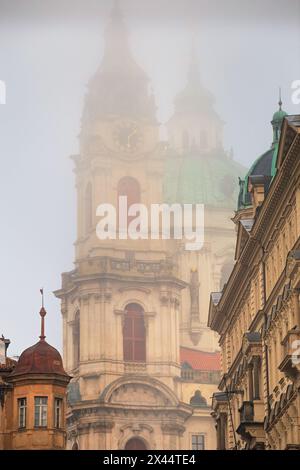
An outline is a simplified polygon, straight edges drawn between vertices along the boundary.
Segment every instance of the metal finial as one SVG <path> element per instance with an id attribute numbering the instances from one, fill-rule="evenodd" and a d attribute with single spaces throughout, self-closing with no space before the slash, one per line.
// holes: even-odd
<path id="1" fill-rule="evenodd" d="M 119 0 L 114 0 L 113 8 L 112 9 L 113 15 L 120 15 L 121 13 L 120 4 Z"/>
<path id="2" fill-rule="evenodd" d="M 279 87 L 279 103 L 278 101 L 279 106 L 279 110 L 283 109 L 282 108 L 282 104 L 281 91 L 281 87 Z"/>
<path id="3" fill-rule="evenodd" d="M 39 313 L 40 313 L 41 319 L 41 329 L 40 340 L 44 340 L 46 338 L 45 333 L 45 323 L 44 318 L 46 315 L 46 311 L 44 307 L 44 292 L 42 287 L 40 290 L 40 291 L 42 298 L 42 306 Z"/>

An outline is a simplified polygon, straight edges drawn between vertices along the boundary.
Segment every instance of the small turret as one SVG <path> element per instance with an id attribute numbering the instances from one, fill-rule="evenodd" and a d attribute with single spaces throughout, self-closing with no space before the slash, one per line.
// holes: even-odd
<path id="1" fill-rule="evenodd" d="M 279 142 L 280 134 L 283 121 L 287 114 L 282 108 L 281 90 L 279 90 L 279 103 L 278 101 L 279 108 L 274 114 L 271 122 L 273 129 L 273 138 L 272 147 Z"/>
<path id="2" fill-rule="evenodd" d="M 12 387 L 10 425 L 12 431 L 8 448 L 15 449 L 42 450 L 64 449 L 66 442 L 66 424 L 65 420 L 66 410 L 66 394 L 67 386 L 71 378 L 65 371 L 60 353 L 45 341 L 45 320 L 46 312 L 43 301 L 40 311 L 41 325 L 40 340 L 34 345 L 23 351 L 13 371 L 7 378 Z"/>

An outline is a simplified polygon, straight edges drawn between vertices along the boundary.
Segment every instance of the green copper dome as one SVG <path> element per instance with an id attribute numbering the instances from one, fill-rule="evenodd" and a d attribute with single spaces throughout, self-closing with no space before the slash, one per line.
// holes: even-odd
<path id="1" fill-rule="evenodd" d="M 278 143 L 275 143 L 270 149 L 257 158 L 248 171 L 245 176 L 244 180 L 240 180 L 240 191 L 238 199 L 238 210 L 245 208 L 252 205 L 251 197 L 248 188 L 249 178 L 254 175 L 262 175 L 270 177 L 270 182 L 276 172 L 276 166 L 278 147 Z"/>
<path id="2" fill-rule="evenodd" d="M 279 121 L 283 121 L 283 120 L 287 115 L 287 113 L 283 110 L 280 108 L 279 110 L 274 113 L 273 117 L 272 122 Z"/>
<path id="3" fill-rule="evenodd" d="M 231 210 L 235 209 L 238 192 L 238 176 L 245 174 L 245 168 L 224 151 L 222 144 L 222 131 L 223 123 L 214 108 L 214 97 L 202 84 L 199 68 L 194 49 L 192 49 L 190 63 L 186 85 L 182 91 L 177 94 L 174 103 L 174 113 L 167 125 L 173 150 L 170 150 L 165 162 L 164 193 L 164 201 L 169 204 L 177 203 L 184 204 L 202 204 L 214 208 L 225 208 Z"/>
<path id="4" fill-rule="evenodd" d="M 197 204 L 195 203 L 204 204 L 211 207 L 228 208 L 234 209 L 236 200 L 238 195 L 238 176 L 244 173 L 244 167 L 236 162 L 221 149 L 219 151 L 203 154 L 196 150 L 191 150 L 188 154 L 182 156 L 170 155 L 166 162 L 166 166 L 164 186 L 164 198 L 166 203 Z"/>
<path id="5" fill-rule="evenodd" d="M 277 168 L 276 168 L 278 149 L 282 123 L 287 114 L 282 108 L 282 102 L 280 97 L 279 102 L 279 109 L 274 114 L 271 122 L 273 129 L 273 141 L 270 149 L 265 152 L 256 159 L 245 176 L 244 180 L 240 180 L 240 190 L 238 200 L 238 210 L 251 206 L 251 197 L 248 188 L 249 179 L 251 176 L 258 175 L 265 176 L 267 183 L 266 191 L 267 191 L 276 172 Z"/>

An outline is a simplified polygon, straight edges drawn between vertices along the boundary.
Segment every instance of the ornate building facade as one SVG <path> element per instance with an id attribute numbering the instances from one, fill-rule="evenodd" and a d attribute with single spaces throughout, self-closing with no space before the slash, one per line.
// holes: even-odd
<path id="1" fill-rule="evenodd" d="M 7 355 L 7 351 L 10 341 L 4 338 L 0 338 L 0 450 L 63 450 L 66 446 L 66 402 L 67 388 L 70 378 L 65 372 L 59 352 L 45 341 L 44 326 L 45 309 L 43 307 L 40 311 L 42 325 L 40 339 L 37 343 L 24 351 L 18 360 L 11 359 Z"/>
<path id="2" fill-rule="evenodd" d="M 234 268 L 227 283 L 222 291 L 211 294 L 208 326 L 220 334 L 220 340 L 223 375 L 219 385 L 219 391 L 214 394 L 213 401 L 214 417 L 216 421 L 218 444 L 218 449 L 269 449 L 282 450 L 300 448 L 299 341 L 300 313 L 299 305 L 300 271 L 299 267 L 300 253 L 300 116 L 286 116 L 279 102 L 279 110 L 272 116 L 273 142 L 271 148 L 257 159 L 240 185 L 238 209 L 233 220 L 237 226 L 236 259 Z"/>
<path id="3" fill-rule="evenodd" d="M 69 374 L 73 376 L 68 395 L 68 449 L 215 449 L 214 425 L 208 403 L 218 381 L 220 364 L 216 335 L 207 326 L 209 292 L 225 282 L 233 259 L 234 249 L 234 231 L 229 222 L 235 198 L 234 181 L 242 169 L 224 150 L 222 144 L 222 122 L 214 110 L 212 96 L 201 84 L 196 58 L 192 57 L 186 88 L 176 97 L 174 114 L 168 124 L 169 142 L 160 142 L 154 97 L 149 91 L 149 79 L 133 58 L 123 17 L 116 3 L 105 33 L 105 47 L 101 65 L 89 84 L 85 101 L 80 138 L 80 153 L 74 157 L 77 190 L 78 220 L 74 271 L 62 274 L 62 288 L 54 293 L 61 301 L 64 363 Z M 117 208 L 119 196 L 127 196 L 128 205 L 141 202 L 146 206 L 157 203 L 205 203 L 205 241 L 203 249 L 196 253 L 184 250 L 184 240 L 142 239 L 99 240 L 97 236 L 97 208 L 100 203 L 108 203 Z"/>

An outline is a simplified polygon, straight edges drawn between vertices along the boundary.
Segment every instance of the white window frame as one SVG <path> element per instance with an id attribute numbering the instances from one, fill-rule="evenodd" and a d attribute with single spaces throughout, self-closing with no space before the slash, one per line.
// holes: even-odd
<path id="1" fill-rule="evenodd" d="M 27 399 L 26 397 L 25 397 L 18 398 L 18 402 L 17 400 L 18 406 L 18 428 L 20 429 L 24 429 L 26 428 L 27 410 Z"/>
<path id="2" fill-rule="evenodd" d="M 205 450 L 206 436 L 204 433 L 198 433 L 194 432 L 196 433 L 191 433 L 191 450 Z M 194 448 L 194 445 L 197 446 L 199 445 L 198 441 L 197 444 L 193 444 L 193 439 L 194 437 L 198 437 L 196 438 L 202 437 L 202 443 L 203 447 L 202 449 L 196 448 Z"/>
<path id="3" fill-rule="evenodd" d="M 34 399 L 34 427 L 37 428 L 43 428 L 47 427 L 48 419 L 48 397 L 46 396 L 35 396 Z"/>
<path id="4" fill-rule="evenodd" d="M 61 429 L 62 427 L 63 407 L 63 399 L 60 397 L 55 397 L 54 400 L 54 427 L 57 429 Z"/>

